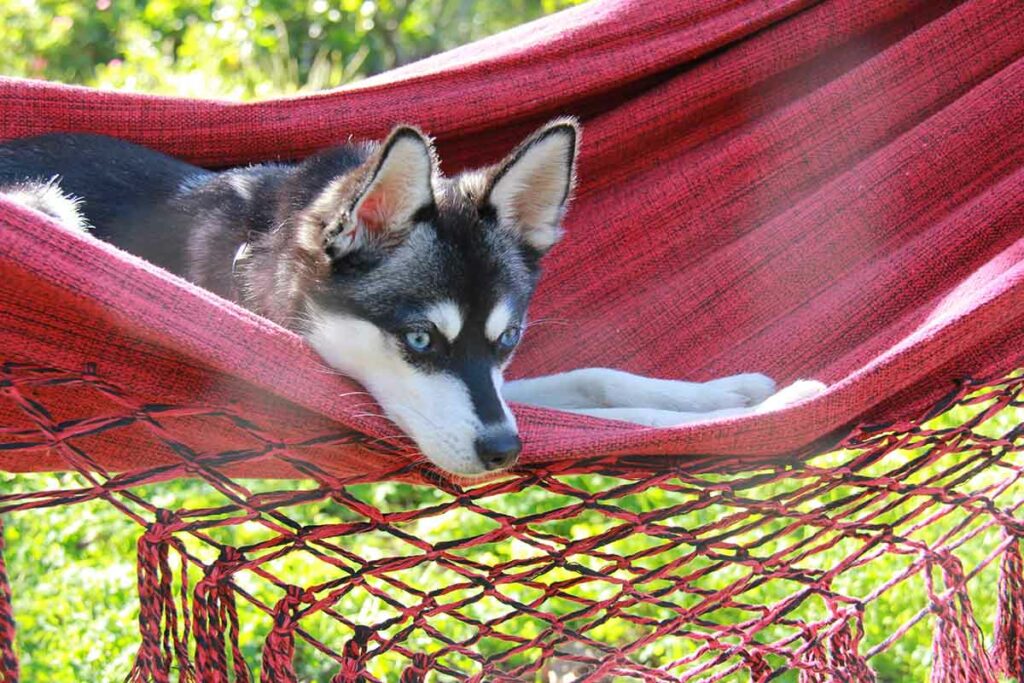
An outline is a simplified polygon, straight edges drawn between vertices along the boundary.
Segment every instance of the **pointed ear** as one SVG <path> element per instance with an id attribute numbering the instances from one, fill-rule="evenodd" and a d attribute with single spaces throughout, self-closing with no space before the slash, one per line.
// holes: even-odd
<path id="1" fill-rule="evenodd" d="M 384 143 L 354 172 L 339 177 L 321 193 L 313 203 L 309 212 L 309 222 L 317 226 L 312 243 L 320 243 L 331 258 L 337 258 L 361 248 L 369 243 L 397 244 L 408 234 L 418 213 L 435 205 L 432 180 L 436 167 L 434 151 L 427 137 L 415 128 L 400 126 L 395 128 Z"/>
<path id="2" fill-rule="evenodd" d="M 576 120 L 563 117 L 550 122 L 533 134 L 496 167 L 484 199 L 496 213 L 499 223 L 516 230 L 527 244 L 543 253 L 552 247 L 561 237 L 561 222 L 567 208 L 575 181 L 575 168 L 580 130 Z"/>
<path id="3" fill-rule="evenodd" d="M 358 223 L 358 227 L 373 235 L 404 233 L 409 229 L 416 214 L 434 203 L 432 180 L 436 164 L 433 148 L 426 136 L 416 129 L 408 126 L 399 126 L 394 129 L 375 156 L 370 161 L 371 169 L 361 188 L 356 194 L 349 212 L 350 220 Z"/>

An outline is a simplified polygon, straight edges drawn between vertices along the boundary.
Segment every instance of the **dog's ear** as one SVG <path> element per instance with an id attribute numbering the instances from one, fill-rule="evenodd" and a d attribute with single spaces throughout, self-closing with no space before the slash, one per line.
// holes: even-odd
<path id="1" fill-rule="evenodd" d="M 363 165 L 362 174 L 354 174 L 357 178 L 355 186 L 346 178 L 340 185 L 341 205 L 326 192 L 323 201 L 329 205 L 319 212 L 324 231 L 323 240 L 332 256 L 336 257 L 355 250 L 368 243 L 397 243 L 411 230 L 418 214 L 434 206 L 433 179 L 437 164 L 433 148 L 428 138 L 416 128 L 399 125 Z"/>
<path id="2" fill-rule="evenodd" d="M 349 215 L 370 233 L 401 232 L 408 229 L 417 213 L 434 205 L 432 179 L 436 164 L 433 148 L 429 140 L 417 129 L 406 126 L 399 126 L 394 129 L 373 159 L 370 173 L 359 192 L 355 196 Z"/>
<path id="3" fill-rule="evenodd" d="M 575 184 L 575 170 L 580 130 L 576 120 L 569 118 L 561 118 L 548 123 L 528 138 L 495 168 L 484 197 L 487 204 L 495 213 L 500 224 L 517 231 L 526 244 L 542 253 L 547 251 L 560 239 L 562 231 L 561 224 Z"/>

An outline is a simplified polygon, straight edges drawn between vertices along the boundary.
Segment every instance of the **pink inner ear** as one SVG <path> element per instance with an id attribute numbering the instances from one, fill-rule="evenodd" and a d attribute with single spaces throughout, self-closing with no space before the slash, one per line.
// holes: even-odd
<path id="1" fill-rule="evenodd" d="M 357 212 L 357 218 L 360 223 L 367 231 L 374 232 L 378 232 L 383 231 L 386 226 L 386 218 L 382 198 L 375 193 L 366 197 L 360 202 Z"/>

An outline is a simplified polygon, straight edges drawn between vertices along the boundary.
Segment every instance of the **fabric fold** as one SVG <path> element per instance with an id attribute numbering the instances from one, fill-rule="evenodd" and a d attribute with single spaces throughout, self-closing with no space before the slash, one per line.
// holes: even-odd
<path id="1" fill-rule="evenodd" d="M 448 172 L 494 161 L 528 128 L 552 115 L 577 114 L 584 125 L 580 188 L 568 218 L 566 240 L 551 253 L 531 314 L 533 323 L 510 374 L 521 377 L 596 364 L 689 381 L 757 370 L 786 383 L 801 378 L 821 379 L 830 389 L 809 402 L 776 413 L 658 430 L 518 406 L 527 464 L 603 455 L 725 455 L 754 458 L 795 452 L 857 421 L 888 422 L 913 415 L 965 380 L 1005 375 L 1024 360 L 1024 5 L 980 0 L 892 3 L 876 0 L 655 2 L 651 0 L 595 0 L 585 5 L 351 86 L 310 96 L 243 104 L 114 93 L 15 79 L 0 79 L 0 139 L 61 130 L 115 134 L 212 167 L 303 155 L 351 137 L 381 137 L 395 122 L 415 123 L 435 135 Z M 387 477 L 418 457 L 354 384 L 329 372 L 296 335 L 108 245 L 61 230 L 41 216 L 0 201 L 0 359 L 16 372 L 79 371 L 88 366 L 125 401 L 83 390 L 67 405 L 101 421 L 132 420 L 130 404 L 162 404 L 178 409 L 158 433 L 141 421 L 91 437 L 89 455 L 118 471 L 180 462 L 167 448 L 174 430 L 191 428 L 180 408 L 224 408 L 279 435 L 275 442 L 241 444 L 228 428 L 210 431 L 211 448 L 265 448 L 266 459 L 248 462 L 238 475 L 295 475 L 274 446 L 318 434 L 334 434 L 315 461 L 327 476 Z M 14 381 L 0 400 L 0 470 L 23 471 L 59 468 L 61 444 L 40 441 L 20 406 L 45 388 L 30 380 Z"/>

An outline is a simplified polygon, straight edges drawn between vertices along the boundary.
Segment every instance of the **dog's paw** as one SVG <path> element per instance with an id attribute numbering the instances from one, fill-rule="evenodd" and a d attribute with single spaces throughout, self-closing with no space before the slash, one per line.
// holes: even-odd
<path id="1" fill-rule="evenodd" d="M 790 406 L 821 394 L 828 387 L 823 383 L 816 380 L 798 380 L 781 389 L 766 399 L 756 407 L 757 412 L 765 412 Z"/>
<path id="2" fill-rule="evenodd" d="M 759 404 L 776 392 L 776 384 L 771 378 L 759 373 L 747 373 L 718 379 L 703 383 L 703 387 L 709 390 L 708 397 L 713 403 L 706 410 L 746 407 Z"/>

